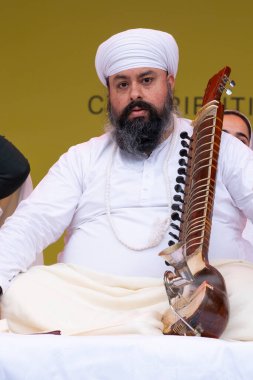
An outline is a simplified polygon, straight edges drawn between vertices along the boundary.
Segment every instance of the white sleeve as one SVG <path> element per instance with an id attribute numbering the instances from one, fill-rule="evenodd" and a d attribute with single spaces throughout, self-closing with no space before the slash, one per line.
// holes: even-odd
<path id="1" fill-rule="evenodd" d="M 235 137 L 224 133 L 222 139 L 219 163 L 219 168 L 222 172 L 222 178 L 234 202 L 235 206 L 239 208 L 247 218 L 253 221 L 253 151 Z"/>
<path id="2" fill-rule="evenodd" d="M 12 216 L 8 218 L 0 230 L 0 282 L 3 292 L 7 289 L 12 278 L 19 273 L 27 270 L 27 269 L 35 259 L 36 252 L 40 252 L 50 244 L 56 241 L 62 234 L 71 221 L 79 200 L 84 190 L 85 184 L 85 168 L 88 164 L 89 158 L 88 149 L 85 149 L 85 143 L 72 148 L 60 158 L 58 162 L 52 166 L 48 173 L 35 189 L 29 197 L 21 202 Z M 86 153 L 85 157 L 82 147 Z"/>

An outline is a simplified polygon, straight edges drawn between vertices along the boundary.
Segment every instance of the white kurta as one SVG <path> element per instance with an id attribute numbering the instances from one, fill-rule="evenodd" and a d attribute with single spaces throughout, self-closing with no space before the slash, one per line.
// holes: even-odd
<path id="1" fill-rule="evenodd" d="M 22 202 L 12 217 L 8 220 L 0 231 L 0 285 L 5 291 L 10 281 L 18 272 L 23 271 L 34 261 L 35 252 L 39 252 L 60 237 L 64 231 L 68 228 L 66 245 L 58 261 L 82 265 L 93 270 L 122 275 L 145 276 L 162 276 L 166 268 L 158 253 L 166 247 L 170 238 L 167 230 L 157 246 L 138 251 L 131 249 L 120 242 L 119 239 L 137 249 L 151 244 L 170 214 L 176 176 L 178 167 L 179 151 L 182 147 L 180 135 L 181 131 L 193 132 L 189 119 L 177 119 L 172 136 L 158 146 L 148 158 L 137 159 L 117 148 L 113 157 L 114 145 L 109 134 L 94 138 L 87 142 L 70 148 L 50 170 L 28 199 Z M 244 215 L 253 220 L 253 152 L 228 134 L 224 134 L 221 146 L 213 221 L 213 227 L 210 245 L 210 259 L 225 258 L 239 258 L 253 260 L 253 248 L 240 237 L 245 223 Z M 111 218 L 115 226 L 118 239 L 114 234 L 106 214 L 106 203 L 110 204 Z M 108 165 L 112 159 L 111 176 L 108 175 Z M 162 170 L 166 165 L 166 175 Z"/>
<path id="2" fill-rule="evenodd" d="M 243 235 L 244 239 L 248 240 L 252 245 L 253 243 L 253 223 L 249 220 L 248 219 L 244 230 L 243 231 Z"/>

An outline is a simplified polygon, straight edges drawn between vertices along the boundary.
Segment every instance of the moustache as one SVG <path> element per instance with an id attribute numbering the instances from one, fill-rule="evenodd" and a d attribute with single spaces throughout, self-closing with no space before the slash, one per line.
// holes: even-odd
<path id="1" fill-rule="evenodd" d="M 150 104 L 144 101 L 140 100 L 137 100 L 133 101 L 127 105 L 121 114 L 120 119 L 124 119 L 128 117 L 133 110 L 133 109 L 138 107 L 139 108 L 143 110 L 146 110 L 152 113 L 152 114 L 157 112 L 155 108 Z"/>

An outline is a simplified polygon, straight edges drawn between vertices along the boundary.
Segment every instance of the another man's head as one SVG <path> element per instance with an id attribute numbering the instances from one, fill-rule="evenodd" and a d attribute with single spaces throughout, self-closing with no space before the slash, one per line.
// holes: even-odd
<path id="1" fill-rule="evenodd" d="M 224 112 L 223 125 L 223 131 L 228 133 L 232 135 L 242 141 L 245 145 L 250 146 L 251 132 L 251 126 L 250 122 L 246 116 L 240 112 L 236 110 L 225 110 Z"/>
<path id="2" fill-rule="evenodd" d="M 112 126 L 112 132 L 119 146 L 124 150 L 136 155 L 141 154 L 150 154 L 161 141 L 168 136 L 172 124 L 173 102 L 172 94 L 178 65 L 178 47 L 173 37 L 167 33 L 161 31 L 146 29 L 131 29 L 113 36 L 99 46 L 96 57 L 96 68 L 99 78 L 104 85 L 108 87 L 108 113 L 110 122 Z"/>

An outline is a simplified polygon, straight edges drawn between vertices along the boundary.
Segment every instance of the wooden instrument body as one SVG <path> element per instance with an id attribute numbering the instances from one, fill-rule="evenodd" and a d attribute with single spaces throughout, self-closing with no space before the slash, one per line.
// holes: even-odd
<path id="1" fill-rule="evenodd" d="M 165 327 L 164 334 L 175 335 L 193 335 L 217 338 L 221 335 L 227 325 L 229 314 L 229 306 L 225 283 L 223 278 L 219 271 L 203 259 L 202 251 L 199 249 L 190 256 L 187 257 L 183 251 L 185 246 L 181 246 L 178 250 L 173 253 L 177 255 L 177 261 L 180 253 L 182 256 L 182 261 L 173 262 L 173 254 L 166 253 L 166 260 L 174 268 L 174 272 L 166 271 L 164 277 L 165 286 L 171 307 L 164 316 L 163 321 Z"/>

